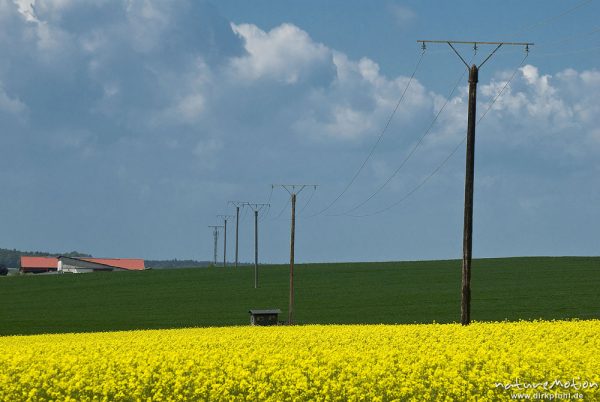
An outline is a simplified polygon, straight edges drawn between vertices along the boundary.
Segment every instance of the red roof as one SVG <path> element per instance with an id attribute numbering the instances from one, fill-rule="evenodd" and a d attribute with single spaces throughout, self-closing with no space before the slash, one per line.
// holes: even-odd
<path id="1" fill-rule="evenodd" d="M 42 257 L 24 256 L 20 256 L 21 264 L 21 268 L 40 269 L 57 269 L 57 263 L 58 261 L 56 257 Z"/>
<path id="2" fill-rule="evenodd" d="M 78 259 L 91 262 L 97 263 L 119 268 L 130 270 L 145 270 L 144 259 L 128 259 L 106 258 L 78 258 Z"/>
<path id="3" fill-rule="evenodd" d="M 106 258 L 78 258 L 77 259 L 101 264 L 128 270 L 145 270 L 145 263 L 143 259 L 128 259 Z M 21 269 L 57 269 L 58 263 L 58 257 L 41 257 L 21 256 Z"/>

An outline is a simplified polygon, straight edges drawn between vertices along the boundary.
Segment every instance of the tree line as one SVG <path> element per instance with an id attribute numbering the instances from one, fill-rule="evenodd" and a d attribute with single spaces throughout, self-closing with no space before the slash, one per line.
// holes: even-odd
<path id="1" fill-rule="evenodd" d="M 54 253 L 35 251 L 21 251 L 14 249 L 6 249 L 0 248 L 0 265 L 3 265 L 7 267 L 15 268 L 20 267 L 20 256 L 34 256 L 41 257 L 52 256 L 56 256 L 83 257 L 92 257 L 91 255 L 74 251 L 69 252 L 65 253 Z"/>
<path id="2" fill-rule="evenodd" d="M 2 266 L 12 268 L 16 268 L 20 267 L 20 257 L 23 256 L 38 256 L 36 257 L 59 256 L 92 258 L 92 255 L 75 251 L 63 253 L 55 253 L 36 251 L 22 251 L 14 249 L 6 249 L 0 248 L 0 267 Z M 181 268 L 204 267 L 209 266 L 211 263 L 207 261 L 185 260 L 172 259 L 168 260 L 146 260 L 145 264 L 147 268 Z"/>

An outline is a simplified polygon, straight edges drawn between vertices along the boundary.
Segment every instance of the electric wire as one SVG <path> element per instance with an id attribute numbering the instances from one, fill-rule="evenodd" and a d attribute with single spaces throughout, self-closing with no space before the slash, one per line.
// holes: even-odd
<path id="1" fill-rule="evenodd" d="M 340 214 L 329 214 L 328 216 L 346 215 L 361 207 L 367 203 L 384 189 L 406 164 L 422 143 L 425 138 L 430 132 L 439 117 L 451 99 L 454 93 L 460 84 L 468 70 L 464 69 L 459 78 L 456 82 L 449 95 L 442 106 L 439 110 L 424 133 L 419 139 L 415 145 L 403 160 L 399 166 L 388 178 L 385 182 L 381 185 L 368 197 L 360 203 Z M 468 62 L 470 64 L 472 60 Z"/>
<path id="2" fill-rule="evenodd" d="M 550 42 L 543 43 L 538 46 L 544 47 L 549 46 L 553 46 L 578 39 L 593 35 L 594 34 L 600 32 L 600 27 L 597 27 L 591 31 L 586 32 L 584 33 L 576 34 L 564 37 L 560 39 Z"/>
<path id="3" fill-rule="evenodd" d="M 378 138 L 365 160 L 360 167 L 351 180 L 340 194 L 324 209 L 313 215 L 307 216 L 310 218 L 321 214 L 329 209 L 338 201 L 354 182 L 359 175 L 379 144 L 397 110 L 421 63 L 424 53 L 422 52 L 415 68 L 403 92 L 401 97 Z M 360 215 L 350 215 L 349 213 L 363 205 L 371 199 L 389 183 L 390 179 L 372 195 L 360 204 L 342 214 L 328 215 L 333 216 L 345 215 L 355 217 L 370 216 L 384 212 L 399 204 L 419 189 L 444 166 L 447 162 L 457 151 L 467 138 L 465 137 L 442 162 L 437 168 L 433 171 L 420 183 L 401 199 L 388 207 L 370 214 Z M 549 17 L 538 22 L 524 27 L 512 34 L 512 36 L 529 31 L 541 26 L 549 24 L 565 16 L 590 3 L 592 0 L 585 0 L 555 16 Z M 526 60 L 528 55 L 526 55 L 509 80 L 490 104 L 478 121 L 478 123 L 483 119 L 514 77 L 516 73 Z M 581 49 L 572 51 L 541 54 L 536 54 L 535 57 L 556 56 L 598 50 L 600 47 L 592 47 L 594 48 Z M 448 102 L 448 99 L 434 119 L 426 133 L 419 141 L 397 171 L 392 175 L 392 179 L 414 152 L 437 119 L 439 115 Z M 551 43 L 560 43 L 568 41 L 581 36 L 587 36 L 600 31 L 600 27 L 581 35 L 574 35 Z M 279 213 L 274 219 L 278 219 L 291 201 L 291 197 Z M 266 219 L 270 211 L 270 206 L 269 206 L 262 220 Z M 448 51 L 431 51 L 428 53 L 448 53 Z M 309 204 L 314 192 L 313 193 L 301 211 Z M 269 204 L 273 191 L 272 186 L 268 202 Z M 247 211 L 243 212 L 242 220 L 246 217 Z M 455 89 L 452 90 L 451 97 Z"/>
<path id="4" fill-rule="evenodd" d="M 506 89 L 512 81 L 521 67 L 522 67 L 529 56 L 529 52 L 526 52 L 525 56 L 519 64 L 515 69 L 508 80 L 503 87 L 488 105 L 485 111 L 480 117 L 477 122 L 478 125 L 491 109 L 496 102 Z"/>
<path id="5" fill-rule="evenodd" d="M 546 18 L 533 24 L 528 25 L 520 29 L 514 33 L 508 36 L 515 36 L 522 33 L 529 31 L 533 29 L 550 23 L 569 14 L 574 11 L 590 3 L 593 0 L 585 0 L 557 15 Z"/>
<path id="6" fill-rule="evenodd" d="M 555 16 L 549 17 L 538 22 L 537 23 L 526 26 L 513 34 L 512 36 L 516 36 L 516 35 L 553 22 L 575 11 L 591 2 L 591 0 L 585 0 Z M 397 170 L 390 178 L 369 197 L 361 203 L 341 214 L 342 215 L 347 215 L 364 205 L 385 187 L 397 173 L 411 156 L 422 141 L 424 135 L 416 145 L 406 159 L 405 159 Z M 438 114 L 432 123 L 431 127 L 439 115 L 439 112 Z M 336 216 L 340 214 L 329 214 L 329 216 Z M 527 53 L 523 61 L 524 62 L 527 58 Z M 445 107 L 447 102 L 442 106 Z M 593 30 L 590 34 L 595 32 Z M 521 64 L 515 71 L 517 71 Z M 489 108 L 484 114 L 488 112 Z"/>
<path id="7" fill-rule="evenodd" d="M 554 46 L 573 41 L 579 39 L 591 36 L 595 34 L 600 32 L 600 27 L 596 27 L 593 30 L 582 33 L 571 35 L 565 36 L 556 40 L 549 42 L 545 42 L 534 45 L 539 49 L 540 48 L 545 49 L 551 46 L 554 47 Z M 546 56 L 563 55 L 570 54 L 593 51 L 598 49 L 598 47 L 593 47 L 589 48 L 584 48 L 574 49 L 566 51 L 558 52 L 545 53 L 535 52 L 533 56 L 537 57 L 540 56 Z M 506 51 L 506 50 L 502 53 L 507 54 L 513 54 L 519 51 Z"/>
<path id="8" fill-rule="evenodd" d="M 314 196 L 316 192 L 316 187 L 314 187 L 312 192 L 307 201 L 304 205 L 299 211 L 298 215 L 301 215 L 306 208 L 307 208 Z"/>
<path id="9" fill-rule="evenodd" d="M 454 155 L 461 147 L 466 140 L 466 135 L 454 148 L 438 166 L 418 184 L 397 201 L 390 205 L 382 209 L 370 213 L 357 215 L 351 214 L 346 214 L 346 216 L 356 217 L 357 218 L 374 216 L 386 212 L 404 201 L 417 191 L 442 169 L 442 168 Z M 526 54 L 521 62 L 515 69 L 509 79 L 488 105 L 484 112 L 477 121 L 478 125 L 484 118 L 509 85 L 525 62 L 529 54 L 527 52 Z"/>
<path id="10" fill-rule="evenodd" d="M 413 81 L 414 77 L 422 62 L 425 51 L 422 51 L 414 70 L 411 75 L 399 99 L 376 141 L 370 150 L 367 156 L 351 179 L 333 201 L 330 202 L 327 206 L 311 216 L 308 218 L 320 215 L 331 208 L 348 190 L 353 184 L 368 162 L 381 141 L 398 109 L 404 99 L 408 89 Z"/>
<path id="11" fill-rule="evenodd" d="M 280 211 L 272 220 L 279 220 L 279 219 L 283 213 L 287 208 L 291 201 L 291 197 L 292 196 L 288 197 L 288 201 L 286 203 Z"/>
<path id="12" fill-rule="evenodd" d="M 245 205 L 243 205 L 241 206 L 242 210 L 242 217 L 240 218 L 240 222 L 243 222 L 245 219 L 248 212 L 248 208 L 245 208 Z"/>
<path id="13" fill-rule="evenodd" d="M 271 186 L 271 190 L 269 194 L 269 196 L 266 203 L 267 204 L 267 208 L 266 212 L 259 217 L 259 222 L 261 222 L 265 220 L 268 216 L 271 209 L 271 205 L 270 204 L 274 189 L 274 186 Z"/>
<path id="14" fill-rule="evenodd" d="M 259 218 L 259 222 L 263 222 L 267 217 L 268 216 L 271 209 L 270 205 L 265 208 L 267 208 L 265 213 L 261 214 L 260 214 Z"/>
<path id="15" fill-rule="evenodd" d="M 535 53 L 533 57 L 551 57 L 569 55 L 574 54 L 587 53 L 595 51 L 600 50 L 600 46 L 597 46 L 593 47 L 580 49 L 576 49 L 567 51 L 560 52 L 540 53 Z"/>

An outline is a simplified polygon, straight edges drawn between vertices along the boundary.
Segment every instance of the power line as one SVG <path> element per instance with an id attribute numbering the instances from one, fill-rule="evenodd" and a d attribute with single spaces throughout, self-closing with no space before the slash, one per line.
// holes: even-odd
<path id="1" fill-rule="evenodd" d="M 468 113 L 467 116 L 467 131 L 465 179 L 463 235 L 462 260 L 461 281 L 461 302 L 460 306 L 461 320 L 461 325 L 466 325 L 470 324 L 471 300 L 471 287 L 473 222 L 474 190 L 475 147 L 477 119 L 476 117 L 477 95 L 477 86 L 479 79 L 479 68 L 483 66 L 495 53 L 501 46 L 510 44 L 501 41 L 497 46 L 483 62 L 478 66 L 474 64 L 471 66 L 465 63 L 469 71 Z M 510 43 L 512 45 L 524 45 L 527 54 L 532 43 Z M 456 53 L 464 64 L 464 59 L 454 48 L 451 41 L 446 42 Z M 476 50 L 477 48 L 477 42 L 471 42 Z M 420 41 L 425 46 L 426 41 Z"/>
<path id="2" fill-rule="evenodd" d="M 534 24 L 528 25 L 522 28 L 509 36 L 516 36 L 517 34 L 531 30 L 537 27 L 549 24 L 565 16 L 591 2 L 591 0 L 585 0 L 555 16 L 546 18 Z M 324 209 L 313 215 L 308 218 L 319 215 L 329 209 L 347 190 L 354 181 L 372 154 L 372 152 L 370 152 L 367 158 L 355 176 L 338 197 Z M 384 188 L 388 184 L 391 179 L 390 177 L 374 194 L 361 203 L 341 214 L 328 214 L 331 216 L 347 215 L 351 212 L 359 208 L 365 204 Z M 493 42 L 494 45 L 502 43 L 507 44 L 527 44 L 523 43 Z M 421 142 L 421 140 L 409 155 L 408 159 Z M 492 43 L 492 42 L 476 42 L 478 44 L 483 44 Z M 432 42 L 448 43 L 448 41 L 434 41 Z M 556 54 L 549 54 L 540 56 L 547 56 L 558 55 Z M 405 160 L 398 170 L 400 170 L 407 160 Z M 589 33 L 588 34 L 596 33 L 596 30 Z M 452 41 L 455 43 L 462 43 L 464 42 Z M 392 179 L 397 173 L 396 171 L 392 176 Z M 437 118 L 437 115 L 432 123 L 433 124 Z M 596 50 L 596 48 L 591 49 L 585 49 L 588 50 Z M 379 138 L 375 145 L 376 146 L 379 142 Z M 495 49 L 498 50 L 499 47 Z M 422 58 L 423 53 L 421 55 Z"/>
<path id="3" fill-rule="evenodd" d="M 530 53 L 526 52 L 525 56 L 519 64 L 515 69 L 509 79 L 505 84 L 498 94 L 494 97 L 492 101 L 488 106 L 480 118 L 479 118 L 477 123 L 479 124 L 483 119 L 506 89 L 510 83 L 514 78 L 519 69 L 521 68 L 527 59 Z"/>
<path id="4" fill-rule="evenodd" d="M 248 206 L 249 207 L 255 212 L 259 212 L 264 208 L 266 208 L 270 205 L 267 203 L 258 203 L 248 202 L 244 202 L 244 206 Z"/>
<path id="5" fill-rule="evenodd" d="M 347 216 L 360 218 L 361 217 L 368 217 L 384 213 L 402 203 L 429 181 L 432 177 L 438 173 L 442 168 L 462 146 L 466 140 L 466 137 L 463 138 L 446 157 L 434 170 L 419 183 L 397 201 L 386 207 L 370 213 L 358 215 L 347 214 Z M 484 112 L 477 122 L 479 124 L 491 109 L 496 102 L 506 89 L 515 76 L 518 71 L 524 64 L 529 54 L 527 52 L 526 54 L 521 62 L 513 72 L 509 79 L 488 105 Z"/>
<path id="6" fill-rule="evenodd" d="M 280 211 L 272 220 L 279 220 L 279 219 L 283 213 L 285 211 L 291 200 L 291 197 L 289 197 L 286 203 Z"/>
<path id="7" fill-rule="evenodd" d="M 416 151 L 433 127 L 440 115 L 446 107 L 463 78 L 467 70 L 463 70 L 458 80 L 457 80 L 448 97 L 433 119 L 424 133 L 409 153 L 404 159 L 399 166 L 393 173 L 379 188 L 363 201 L 350 209 L 340 214 L 332 214 L 329 216 L 346 215 L 354 211 L 367 203 L 386 187 L 405 165 Z"/>
<path id="8" fill-rule="evenodd" d="M 566 55 L 584 53 L 588 53 L 594 51 L 600 50 L 600 46 L 597 46 L 593 47 L 580 49 L 576 49 L 568 51 L 561 52 L 541 53 L 540 54 L 536 53 L 534 57 L 545 57 L 562 56 Z"/>
<path id="9" fill-rule="evenodd" d="M 364 160 L 359 168 L 348 183 L 335 199 L 324 208 L 315 214 L 308 217 L 317 216 L 330 209 L 347 191 L 351 187 L 370 159 L 381 141 L 406 94 L 406 93 L 412 82 L 415 75 L 421 64 L 425 52 L 423 51 L 420 56 L 414 70 L 409 79 L 401 95 L 378 138 L 370 150 L 367 156 Z"/>
<path id="10" fill-rule="evenodd" d="M 520 29 L 514 33 L 508 36 L 516 36 L 523 33 L 531 30 L 540 26 L 546 25 L 558 19 L 563 17 L 580 8 L 590 3 L 593 0 L 585 0 L 557 15 L 546 18 L 533 24 L 527 25 Z"/>
<path id="11" fill-rule="evenodd" d="M 269 214 L 269 213 L 271 209 L 271 204 L 270 204 L 274 189 L 274 186 L 271 186 L 271 190 L 267 201 L 266 204 L 268 204 L 267 211 L 259 218 L 259 222 L 261 222 L 265 220 Z"/>
<path id="12" fill-rule="evenodd" d="M 314 196 L 316 192 L 316 187 L 314 187 L 312 192 L 306 203 L 304 205 L 300 210 L 299 213 L 299 215 L 301 215 L 303 211 L 307 208 Z"/>
<path id="13" fill-rule="evenodd" d="M 245 201 L 242 206 L 243 214 L 242 213 L 241 221 L 243 222 L 245 219 L 248 213 L 248 209 L 244 208 L 243 207 L 246 203 Z"/>
<path id="14" fill-rule="evenodd" d="M 574 39 L 578 39 L 592 35 L 596 33 L 600 32 L 600 27 L 597 27 L 591 31 L 589 31 L 584 33 L 576 34 L 564 37 L 560 39 L 550 42 L 542 43 L 541 46 L 543 47 L 551 45 L 553 46 L 574 40 Z"/>
<path id="15" fill-rule="evenodd" d="M 535 45 L 538 47 L 545 48 L 552 46 L 553 48 L 557 45 L 590 36 L 596 33 L 600 32 L 600 27 L 596 27 L 595 29 L 582 33 L 571 35 L 565 36 L 559 39 L 549 42 L 543 42 Z M 598 50 L 598 46 L 593 47 L 574 49 L 558 52 L 544 53 L 536 52 L 534 57 L 538 57 L 553 56 L 564 55 L 587 52 Z M 518 51 L 509 51 L 503 53 L 506 54 L 516 53 Z"/>
<path id="16" fill-rule="evenodd" d="M 261 222 L 265 221 L 271 209 L 270 203 L 269 206 L 267 208 L 266 212 L 262 214 L 259 218 L 259 222 Z"/>

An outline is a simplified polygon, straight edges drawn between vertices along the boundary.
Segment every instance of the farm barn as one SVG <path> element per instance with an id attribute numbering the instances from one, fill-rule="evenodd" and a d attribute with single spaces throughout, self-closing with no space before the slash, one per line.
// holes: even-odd
<path id="1" fill-rule="evenodd" d="M 23 256 L 21 259 L 21 267 L 20 269 L 22 273 L 42 273 L 46 272 L 69 273 L 85 273 L 99 271 L 137 271 L 145 269 L 145 263 L 143 259 L 127 259 L 105 258 L 80 258 L 60 256 L 58 257 L 31 257 Z"/>
<path id="2" fill-rule="evenodd" d="M 53 257 L 42 257 L 20 256 L 20 272 L 25 273 L 38 273 L 57 272 L 57 258 Z"/>

